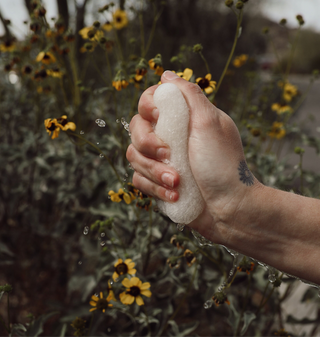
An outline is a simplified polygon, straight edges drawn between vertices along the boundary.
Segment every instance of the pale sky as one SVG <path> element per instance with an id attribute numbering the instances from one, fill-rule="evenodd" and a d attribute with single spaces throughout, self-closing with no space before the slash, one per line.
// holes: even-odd
<path id="1" fill-rule="evenodd" d="M 305 27 L 314 29 L 320 32 L 320 0 L 250 0 L 250 2 L 256 1 L 262 3 L 262 10 L 265 15 L 277 22 L 281 19 L 285 17 L 288 21 L 289 26 L 298 26 L 295 17 L 299 13 L 304 17 L 305 23 Z M 4 18 L 10 19 L 12 23 L 12 30 L 20 40 L 24 35 L 25 28 L 22 22 L 28 19 L 28 14 L 24 5 L 24 0 L 0 0 L 0 9 Z M 57 13 L 56 0 L 42 0 L 47 10 L 47 18 L 56 17 Z M 88 8 L 88 12 L 96 13 L 96 9 L 109 2 L 105 0 L 93 0 L 89 2 Z M 86 18 L 86 24 L 90 25 L 94 19 L 90 16 Z M 70 1 L 70 12 L 74 11 L 73 5 L 73 1 Z M 3 33 L 3 28 L 0 23 L 0 37 Z M 78 4 L 84 0 L 77 0 Z M 132 4 L 133 0 L 130 1 Z"/>

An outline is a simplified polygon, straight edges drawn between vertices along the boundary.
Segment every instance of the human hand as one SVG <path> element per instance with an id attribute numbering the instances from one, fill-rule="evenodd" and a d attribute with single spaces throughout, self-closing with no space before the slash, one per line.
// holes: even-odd
<path id="1" fill-rule="evenodd" d="M 227 232 L 241 203 L 249 192 L 251 185 L 259 184 L 247 168 L 244 157 L 241 141 L 238 130 L 230 117 L 210 103 L 203 93 L 198 85 L 188 82 L 171 72 L 165 72 L 161 79 L 162 83 L 173 83 L 178 86 L 184 96 L 190 111 L 189 136 L 188 143 L 189 159 L 192 172 L 206 204 L 204 211 L 198 218 L 189 225 L 206 237 L 214 238 L 215 243 L 225 243 Z M 127 158 L 135 170 L 133 178 L 133 184 L 145 193 L 168 202 L 175 202 L 179 196 L 177 190 L 179 183 L 179 175 L 171 166 L 167 165 L 162 161 L 170 158 L 170 149 L 153 133 L 153 124 L 157 122 L 158 112 L 153 102 L 153 94 L 158 86 L 153 86 L 146 90 L 141 97 L 139 103 L 139 114 L 132 119 L 130 126 L 132 143 L 127 150 Z"/>

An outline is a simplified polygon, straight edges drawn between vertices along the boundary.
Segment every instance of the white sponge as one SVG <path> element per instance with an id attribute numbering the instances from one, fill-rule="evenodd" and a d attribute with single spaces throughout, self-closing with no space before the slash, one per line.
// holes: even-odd
<path id="1" fill-rule="evenodd" d="M 157 203 L 161 211 L 164 213 L 174 222 L 182 224 L 187 224 L 197 218 L 204 208 L 204 201 L 197 185 L 195 181 L 190 167 L 188 155 L 189 114 L 189 108 L 181 92 L 177 86 L 171 83 L 167 83 L 159 85 L 154 94 L 154 102 L 159 111 L 159 118 L 155 127 L 155 134 L 171 148 L 171 156 L 168 164 L 173 166 L 180 176 L 180 183 L 178 188 L 179 196 L 179 200 L 174 203 L 159 201 Z"/>

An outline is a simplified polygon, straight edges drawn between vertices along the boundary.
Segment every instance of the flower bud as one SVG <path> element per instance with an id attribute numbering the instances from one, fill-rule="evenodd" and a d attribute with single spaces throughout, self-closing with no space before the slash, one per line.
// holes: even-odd
<path id="1" fill-rule="evenodd" d="M 236 8 L 241 10 L 243 8 L 244 4 L 242 1 L 238 1 L 236 4 Z"/>
<path id="2" fill-rule="evenodd" d="M 305 23 L 303 19 L 302 15 L 297 15 L 296 18 L 298 21 L 299 25 L 303 25 Z"/>
<path id="3" fill-rule="evenodd" d="M 100 22 L 99 21 L 95 21 L 93 24 L 93 25 L 95 28 L 99 28 L 100 26 Z"/>
<path id="4" fill-rule="evenodd" d="M 284 26 L 285 24 L 286 26 L 287 20 L 284 18 L 280 20 L 279 24 Z"/>
<path id="5" fill-rule="evenodd" d="M 4 292 L 8 293 L 12 291 L 12 289 L 13 289 L 11 285 L 7 284 L 3 286 L 0 286 L 0 292 Z"/>
<path id="6" fill-rule="evenodd" d="M 264 35 L 265 34 L 268 34 L 269 32 L 269 27 L 264 27 L 262 31 Z"/>
<path id="7" fill-rule="evenodd" d="M 230 8 L 231 7 L 232 7 L 234 3 L 233 0 L 226 0 L 225 3 L 226 6 Z"/>
<path id="8" fill-rule="evenodd" d="M 304 149 L 299 147 L 295 147 L 294 151 L 295 153 L 300 155 L 304 153 L 306 151 Z"/>
<path id="9" fill-rule="evenodd" d="M 204 47 L 200 44 L 197 44 L 193 46 L 193 52 L 198 53 L 202 52 L 203 48 Z"/>

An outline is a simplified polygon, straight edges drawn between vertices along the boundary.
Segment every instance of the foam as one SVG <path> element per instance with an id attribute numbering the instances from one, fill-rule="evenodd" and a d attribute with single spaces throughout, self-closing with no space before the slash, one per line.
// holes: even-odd
<path id="1" fill-rule="evenodd" d="M 195 181 L 191 170 L 188 156 L 189 108 L 181 92 L 177 86 L 171 83 L 164 83 L 157 88 L 154 94 L 154 102 L 159 111 L 159 118 L 155 127 L 155 134 L 167 144 L 168 144 L 171 150 L 171 155 L 170 160 L 167 164 L 173 166 L 180 176 L 180 183 L 178 188 L 179 196 L 179 200 L 174 203 L 165 202 L 160 200 L 157 203 L 161 211 L 167 215 L 173 222 L 187 224 L 197 218 L 204 208 L 204 201 L 197 185 Z"/>

